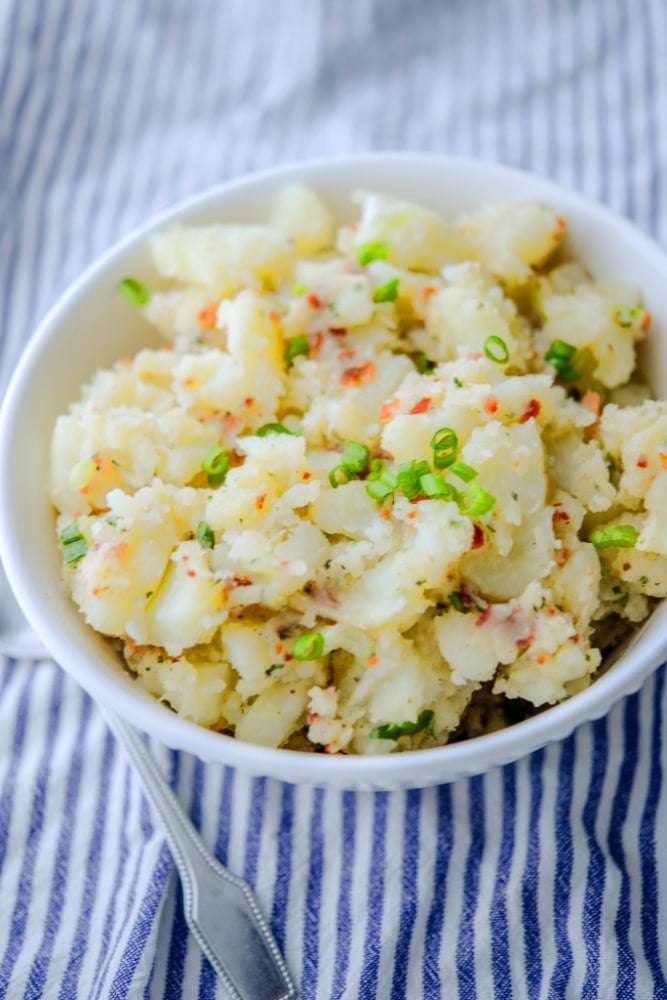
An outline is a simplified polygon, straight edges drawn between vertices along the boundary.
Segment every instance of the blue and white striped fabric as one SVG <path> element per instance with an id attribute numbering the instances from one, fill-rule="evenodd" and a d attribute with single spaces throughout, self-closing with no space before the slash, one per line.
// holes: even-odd
<path id="1" fill-rule="evenodd" d="M 158 209 L 223 179 L 286 160 L 373 149 L 404 148 L 485 157 L 532 169 L 612 205 L 664 243 L 667 237 L 667 9 L 661 0 L 283 0 L 5 0 L 0 6 L 0 323 L 2 374 L 7 375 L 36 322 L 63 289 L 99 252 Z M 318 792 L 245 776 L 152 746 L 181 800 L 217 857 L 253 884 L 305 999 L 667 998 L 667 791 L 664 786 L 666 695 L 664 667 L 610 715 L 518 763 L 454 785 L 400 794 Z M 0 661 L 0 998 L 221 998 L 226 995 L 186 932 L 179 890 L 168 852 L 125 759 L 92 702 L 51 662 Z"/>

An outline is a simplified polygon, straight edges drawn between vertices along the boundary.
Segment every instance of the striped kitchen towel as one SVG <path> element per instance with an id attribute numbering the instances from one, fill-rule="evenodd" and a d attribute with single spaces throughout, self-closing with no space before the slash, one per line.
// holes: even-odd
<path id="1" fill-rule="evenodd" d="M 6 378 L 36 323 L 68 283 L 117 238 L 161 208 L 220 180 L 288 160 L 373 149 L 404 148 L 484 157 L 535 170 L 609 204 L 667 243 L 667 10 L 662 0 L 124 0 L 5 0 L 0 6 L 0 363 Z M 513 765 L 449 786 L 399 793 L 357 793 L 304 789 L 208 765 L 151 743 L 153 752 L 205 840 L 221 860 L 252 883 L 305 999 L 667 998 L 667 891 L 664 715 L 667 707 L 664 667 L 606 717 Z M 0 998 L 224 998 L 224 991 L 186 931 L 180 892 L 164 842 L 125 758 L 90 700 L 50 661 L 31 663 L 0 659 Z"/>

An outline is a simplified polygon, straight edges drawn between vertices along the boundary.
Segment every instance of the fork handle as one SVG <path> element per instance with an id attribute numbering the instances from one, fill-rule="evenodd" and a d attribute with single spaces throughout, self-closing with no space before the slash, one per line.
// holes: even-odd
<path id="1" fill-rule="evenodd" d="M 234 1000 L 292 1000 L 298 996 L 285 963 L 252 891 L 246 882 L 225 869 L 206 849 L 146 747 L 135 731 L 105 706 L 103 711 L 112 729 L 124 747 L 143 784 L 146 794 L 162 820 L 165 836 L 182 883 L 185 917 L 192 934 Z"/>

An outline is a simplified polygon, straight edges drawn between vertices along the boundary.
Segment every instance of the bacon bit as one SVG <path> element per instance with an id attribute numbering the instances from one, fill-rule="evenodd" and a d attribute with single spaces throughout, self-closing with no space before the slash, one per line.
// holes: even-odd
<path id="1" fill-rule="evenodd" d="M 485 537 L 483 529 L 477 524 L 474 525 L 473 539 L 471 549 L 474 550 L 481 548 L 485 543 Z"/>
<path id="2" fill-rule="evenodd" d="M 190 577 L 194 577 L 197 575 L 195 570 L 190 569 L 190 570 L 187 571 L 187 575 Z"/>
<path id="3" fill-rule="evenodd" d="M 569 640 L 576 644 L 580 641 L 580 636 L 576 633 L 569 637 Z"/>
<path id="4" fill-rule="evenodd" d="M 293 660 L 293 655 L 289 653 L 286 653 L 283 658 L 285 662 L 286 663 L 287 663 Z"/>
<path id="5" fill-rule="evenodd" d="M 232 577 L 232 584 L 237 587 L 241 587 L 250 586 L 252 582 L 251 580 L 245 577 L 236 575 Z"/>
<path id="6" fill-rule="evenodd" d="M 400 399 L 396 397 L 384 403 L 381 407 L 379 417 L 380 421 L 387 421 L 395 414 L 400 404 Z"/>
<path id="7" fill-rule="evenodd" d="M 518 422 L 522 424 L 526 422 L 530 419 L 538 416 L 541 410 L 541 404 L 539 400 L 531 398 L 528 403 L 523 413 L 519 419 Z"/>
<path id="8" fill-rule="evenodd" d="M 309 344 L 308 351 L 308 357 L 313 358 L 318 356 L 320 347 L 323 339 L 323 335 L 321 332 L 317 332 L 311 340 Z"/>
<path id="9" fill-rule="evenodd" d="M 268 494 L 264 493 L 259 495 L 255 499 L 254 504 L 255 508 L 259 511 L 263 510 L 266 500 Z"/>
<path id="10" fill-rule="evenodd" d="M 194 378 L 190 377 L 182 380 L 181 383 L 184 388 L 192 388 L 196 383 Z"/>
<path id="11" fill-rule="evenodd" d="M 651 324 L 652 320 L 651 314 L 645 310 L 639 328 L 642 331 L 646 331 Z"/>
<path id="12" fill-rule="evenodd" d="M 217 313 L 217 303 L 214 301 L 209 301 L 200 311 L 197 318 L 200 325 L 205 329 L 211 330 L 215 328 Z"/>
<path id="13" fill-rule="evenodd" d="M 384 520 L 389 520 L 390 516 L 390 511 L 386 508 L 380 508 L 379 511 L 379 516 Z"/>
<path id="14" fill-rule="evenodd" d="M 378 664 L 380 659 L 378 655 L 373 655 L 367 659 L 367 666 L 371 667 L 376 665 Z"/>
<path id="15" fill-rule="evenodd" d="M 437 286 L 430 285 L 425 287 L 424 287 L 422 291 L 422 295 L 425 301 L 429 300 L 431 296 L 437 292 Z"/>
<path id="16" fill-rule="evenodd" d="M 343 336 L 347 334 L 347 329 L 344 327 L 329 327 L 328 332 L 331 335 L 336 337 Z"/>
<path id="17" fill-rule="evenodd" d="M 563 566 L 569 557 L 570 551 L 567 547 L 563 547 L 555 550 L 555 559 L 556 563 L 559 567 Z"/>
<path id="18" fill-rule="evenodd" d="M 636 464 L 638 468 L 647 468 L 649 463 L 648 455 L 643 454 L 638 457 Z"/>
<path id="19" fill-rule="evenodd" d="M 270 315 L 270 318 L 273 323 L 279 323 L 281 318 L 279 312 L 276 310 L 272 310 L 269 315 Z"/>
<path id="20" fill-rule="evenodd" d="M 564 510 L 557 510 L 553 512 L 552 518 L 553 522 L 561 521 L 570 522 L 570 516 L 568 512 Z"/>
<path id="21" fill-rule="evenodd" d="M 418 512 L 414 509 L 407 512 L 406 517 L 406 518 L 411 520 L 415 518 L 417 513 Z"/>
<path id="22" fill-rule="evenodd" d="M 658 458 L 663 469 L 667 469 L 667 453 L 663 452 L 658 452 Z"/>
<path id="23" fill-rule="evenodd" d="M 483 626 L 489 619 L 492 613 L 492 606 L 493 605 L 489 604 L 476 620 L 474 624 L 478 627 Z"/>
<path id="24" fill-rule="evenodd" d="M 494 396 L 489 396 L 484 405 L 484 409 L 487 413 L 492 414 L 496 413 L 499 405 L 498 399 Z"/>
<path id="25" fill-rule="evenodd" d="M 376 371 L 374 361 L 370 360 L 359 366 L 353 366 L 344 370 L 341 377 L 341 382 L 344 386 L 368 384 L 375 379 Z"/>
<path id="26" fill-rule="evenodd" d="M 408 412 L 411 414 L 419 414 L 427 412 L 430 407 L 431 403 L 431 397 L 422 397 Z"/>
<path id="27" fill-rule="evenodd" d="M 540 652 L 541 653 L 536 654 L 536 660 L 539 665 L 543 665 L 546 661 L 546 656 L 544 653 Z"/>
<path id="28" fill-rule="evenodd" d="M 599 418 L 601 402 L 601 397 L 599 393 L 589 390 L 585 394 L 580 400 L 580 404 L 588 409 L 597 417 Z"/>
<path id="29" fill-rule="evenodd" d="M 308 481 L 311 477 L 312 479 L 312 473 L 308 472 L 310 471 L 307 471 L 303 472 L 301 477 L 303 481 Z"/>
<path id="30" fill-rule="evenodd" d="M 316 309 L 321 307 L 321 301 L 316 294 L 311 292 L 306 295 L 306 301 L 312 308 Z"/>

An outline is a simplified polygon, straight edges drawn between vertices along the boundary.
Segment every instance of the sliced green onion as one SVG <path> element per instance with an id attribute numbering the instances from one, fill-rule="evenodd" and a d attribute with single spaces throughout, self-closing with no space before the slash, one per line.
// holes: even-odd
<path id="1" fill-rule="evenodd" d="M 294 657 L 299 660 L 305 661 L 318 659 L 322 656 L 324 649 L 324 637 L 318 631 L 313 633 L 304 633 L 295 640 L 292 652 Z"/>
<path id="2" fill-rule="evenodd" d="M 575 381 L 579 377 L 575 368 L 568 363 L 576 352 L 576 347 L 557 338 L 550 346 L 545 355 L 545 360 L 553 366 L 561 380 L 565 382 Z"/>
<path id="3" fill-rule="evenodd" d="M 214 486 L 218 486 L 224 481 L 229 465 L 230 460 L 228 452 L 225 448 L 218 446 L 214 446 L 208 452 L 202 461 L 202 469 L 208 476 L 209 485 Z"/>
<path id="4" fill-rule="evenodd" d="M 421 374 L 428 374 L 432 373 L 435 367 L 435 362 L 431 361 L 424 352 L 419 352 L 414 358 L 414 362 L 417 369 Z"/>
<path id="5" fill-rule="evenodd" d="M 298 335 L 289 338 L 285 346 L 284 357 L 287 364 L 290 365 L 297 356 L 303 355 L 307 355 L 309 349 L 307 337 L 304 335 Z"/>
<path id="6" fill-rule="evenodd" d="M 345 466 L 341 464 L 339 464 L 330 471 L 328 475 L 329 482 L 334 489 L 348 482 L 351 478 Z"/>
<path id="7" fill-rule="evenodd" d="M 370 461 L 369 472 L 367 479 L 370 481 L 379 479 L 384 471 L 386 470 L 386 462 L 380 458 L 375 458 Z"/>
<path id="8" fill-rule="evenodd" d="M 633 526 L 627 525 L 616 525 L 592 531 L 589 537 L 589 541 L 598 549 L 609 547 L 618 547 L 627 548 L 634 547 L 638 538 L 637 532 Z"/>
<path id="9" fill-rule="evenodd" d="M 640 307 L 633 307 L 623 304 L 617 304 L 613 306 L 612 313 L 613 319 L 620 325 L 627 328 L 633 325 L 643 314 L 644 310 Z"/>
<path id="10" fill-rule="evenodd" d="M 66 561 L 68 565 L 74 565 L 80 561 L 86 554 L 88 546 L 84 536 L 81 532 L 78 521 L 76 519 L 60 532 L 60 544 Z"/>
<path id="11" fill-rule="evenodd" d="M 487 358 L 492 361 L 499 364 L 504 364 L 510 359 L 509 351 L 506 342 L 499 336 L 493 335 L 486 338 L 484 345 L 484 352 Z"/>
<path id="12" fill-rule="evenodd" d="M 291 430 L 281 423 L 268 423 L 263 425 L 255 431 L 255 436 L 260 437 L 264 437 L 270 434 L 285 434 L 293 436 L 300 436 L 300 432 Z"/>
<path id="13" fill-rule="evenodd" d="M 451 593 L 449 600 L 452 606 L 457 612 L 465 614 L 468 612 L 468 608 L 464 604 L 460 594 L 457 590 Z"/>
<path id="14" fill-rule="evenodd" d="M 441 474 L 430 472 L 420 477 L 420 486 L 421 490 L 427 497 L 437 499 L 455 500 L 458 495 L 457 490 L 450 484 L 446 482 Z"/>
<path id="15" fill-rule="evenodd" d="M 131 277 L 127 277 L 118 284 L 118 290 L 123 297 L 135 306 L 142 306 L 148 303 L 151 297 L 151 293 L 148 287 L 136 278 Z"/>
<path id="16" fill-rule="evenodd" d="M 393 278 L 376 288 L 373 295 L 373 301 L 377 303 L 394 302 L 397 297 L 400 278 Z"/>
<path id="17" fill-rule="evenodd" d="M 362 245 L 359 250 L 358 257 L 358 261 L 360 265 L 364 266 L 373 261 L 381 259 L 384 260 L 388 259 L 389 248 L 386 241 L 372 241 Z"/>
<path id="18" fill-rule="evenodd" d="M 455 463 L 458 446 L 458 438 L 455 431 L 450 428 L 443 427 L 437 430 L 431 438 L 430 445 L 434 452 L 434 466 L 439 469 L 446 468 Z"/>
<path id="19" fill-rule="evenodd" d="M 367 493 L 374 499 L 381 502 L 397 488 L 398 482 L 397 477 L 387 469 L 384 469 L 377 478 L 372 480 L 367 483 Z"/>
<path id="20" fill-rule="evenodd" d="M 466 483 L 471 482 L 478 474 L 477 470 L 463 462 L 455 462 L 450 468 L 450 472 Z"/>
<path id="21" fill-rule="evenodd" d="M 374 727 L 370 733 L 370 737 L 374 739 L 379 739 L 396 740 L 402 736 L 415 734 L 427 728 L 432 729 L 434 718 L 434 712 L 429 709 L 424 709 L 419 715 L 415 722 L 405 721 L 399 724 L 391 723 Z"/>
<path id="22" fill-rule="evenodd" d="M 473 483 L 468 489 L 460 493 L 458 499 L 459 509 L 464 513 L 470 516 L 479 516 L 484 514 L 491 510 L 496 502 L 496 498 L 482 488 Z"/>
<path id="23" fill-rule="evenodd" d="M 425 461 L 410 460 L 399 464 L 397 471 L 397 484 L 407 498 L 412 499 L 418 496 L 421 492 L 420 478 L 430 472 L 429 464 Z"/>
<path id="24" fill-rule="evenodd" d="M 370 451 L 368 447 L 360 442 L 351 441 L 346 444 L 343 452 L 341 461 L 344 468 L 352 473 L 362 473 L 366 467 L 368 463 L 370 455 Z"/>
<path id="25" fill-rule="evenodd" d="M 215 539 L 213 530 L 209 524 L 204 521 L 200 521 L 195 531 L 195 538 L 203 547 L 212 549 L 215 543 Z"/>

